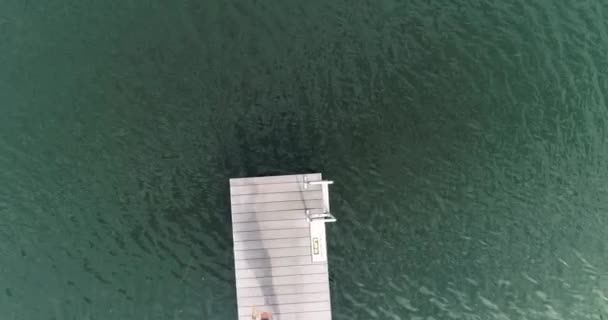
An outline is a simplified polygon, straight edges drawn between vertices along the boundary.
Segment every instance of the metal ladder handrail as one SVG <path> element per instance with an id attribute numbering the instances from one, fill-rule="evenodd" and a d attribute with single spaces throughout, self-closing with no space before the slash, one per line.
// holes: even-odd
<path id="1" fill-rule="evenodd" d="M 328 185 L 333 184 L 333 181 L 328 180 L 314 181 L 309 181 L 305 175 L 304 177 L 304 189 L 307 190 L 310 185 L 321 185 L 322 189 L 323 213 L 312 214 L 309 209 L 305 209 L 306 218 L 308 222 L 320 221 L 326 223 L 335 222 L 338 220 L 330 213 L 329 206 L 329 196 Z"/>

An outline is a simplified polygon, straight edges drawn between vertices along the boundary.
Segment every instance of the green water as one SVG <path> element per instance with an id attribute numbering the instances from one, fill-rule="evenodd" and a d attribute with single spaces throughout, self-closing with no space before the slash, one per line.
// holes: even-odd
<path id="1" fill-rule="evenodd" d="M 574 1 L 291 1 L 232 0 L 186 1 L 132 0 L 47 1 L 1 0 L 0 5 L 0 319 L 114 319 L 236 319 L 236 312 L 228 190 L 228 177 L 319 171 L 337 183 L 331 189 L 332 209 L 340 221 L 329 228 L 331 287 L 334 319 L 438 320 L 443 319 L 608 319 L 608 1 Z"/>

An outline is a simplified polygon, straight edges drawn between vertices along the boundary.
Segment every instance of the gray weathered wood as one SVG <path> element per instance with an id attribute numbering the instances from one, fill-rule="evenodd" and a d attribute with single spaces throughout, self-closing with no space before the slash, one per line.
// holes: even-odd
<path id="1" fill-rule="evenodd" d="M 303 188 L 303 184 L 295 182 L 293 183 L 262 184 L 252 185 L 233 186 L 230 188 L 232 196 L 233 195 L 263 194 L 268 193 L 293 192 L 312 191 L 321 190 L 321 185 L 310 185 L 307 190 Z"/>
<path id="2" fill-rule="evenodd" d="M 272 184 L 281 183 L 304 182 L 304 176 L 306 176 L 309 181 L 318 181 L 322 178 L 320 173 L 314 173 L 312 174 L 290 175 L 271 176 L 261 177 L 256 177 L 234 178 L 230 179 L 230 185 L 233 186 L 247 185 L 258 184 Z"/>
<path id="3" fill-rule="evenodd" d="M 241 232 L 262 231 L 281 230 L 286 229 L 305 228 L 309 225 L 306 219 L 304 213 L 303 216 L 299 219 L 280 220 L 270 221 L 248 222 L 233 223 L 233 232 Z"/>
<path id="4" fill-rule="evenodd" d="M 290 200 L 292 201 L 269 202 L 244 204 L 232 205 L 232 214 L 259 212 L 286 211 L 293 210 L 318 209 L 322 209 L 323 205 L 322 200 Z"/>
<path id="5" fill-rule="evenodd" d="M 314 191 L 282 192 L 277 193 L 255 194 L 236 195 L 232 196 L 231 201 L 231 205 L 236 205 L 252 203 L 259 203 L 278 202 L 282 201 L 305 200 L 322 200 L 319 198 L 319 194 L 315 189 Z"/>
<path id="6" fill-rule="evenodd" d="M 267 221 L 282 220 L 305 219 L 305 210 L 291 210 L 287 211 L 281 211 L 263 212 L 241 213 L 232 215 L 232 219 L 233 223 L 246 222 Z M 323 213 L 323 209 L 309 209 L 311 214 L 318 214 Z"/>
<path id="7" fill-rule="evenodd" d="M 310 245 L 305 246 L 284 248 L 263 249 L 251 250 L 247 250 L 235 251 L 235 260 L 241 260 L 262 259 L 284 257 L 288 257 L 304 255 L 311 255 Z"/>
<path id="8" fill-rule="evenodd" d="M 327 283 L 322 282 L 320 283 L 316 283 L 297 285 L 291 285 L 268 287 L 261 287 L 239 288 L 237 291 L 237 297 L 241 298 L 246 297 L 256 297 L 263 296 L 282 295 L 289 294 L 310 293 L 329 292 L 329 288 Z"/>
<path id="9" fill-rule="evenodd" d="M 240 279 L 251 278 L 256 278 L 274 276 L 299 275 L 322 273 L 327 273 L 327 266 L 323 264 L 317 264 L 315 265 L 301 265 L 282 267 L 262 268 L 250 269 L 246 269 L 236 270 L 236 277 Z"/>
<path id="10" fill-rule="evenodd" d="M 289 304 L 269 305 L 256 306 L 259 310 L 264 310 L 268 309 L 277 314 L 286 313 L 306 312 L 321 311 L 325 311 L 330 310 L 330 305 L 328 301 L 324 301 L 320 302 L 306 302 Z M 242 307 L 238 309 L 240 315 L 245 314 L 251 312 L 251 307 Z"/>
<path id="11" fill-rule="evenodd" d="M 270 258 L 266 259 L 239 260 L 235 260 L 235 267 L 238 271 L 240 269 L 257 268 L 262 268 L 279 267 L 299 265 L 305 265 L 312 264 L 310 257 L 310 255 L 299 255 L 301 256 L 283 257 L 279 257 L 271 259 Z"/>
<path id="12" fill-rule="evenodd" d="M 237 232 L 233 231 L 233 240 L 236 242 L 241 241 L 256 240 L 277 239 L 281 239 L 297 237 L 304 237 L 302 236 L 310 237 L 310 232 L 309 228 L 303 227 L 305 228 L 296 228 L 273 230 L 265 230 Z"/>
<path id="13" fill-rule="evenodd" d="M 329 292 L 321 292 L 317 293 L 311 293 L 291 294 L 285 295 L 263 296 L 244 298 L 240 299 L 241 307 L 252 307 L 264 305 L 272 305 L 285 304 L 317 302 L 325 302 L 329 301 Z"/>
<path id="14" fill-rule="evenodd" d="M 244 288 L 264 286 L 296 285 L 316 283 L 320 283 L 324 281 L 327 276 L 326 274 L 305 274 L 307 275 L 284 276 L 278 276 L 258 278 L 252 278 L 240 279 L 237 282 L 237 288 Z"/>
<path id="15" fill-rule="evenodd" d="M 272 320 L 331 320 L 331 311 L 326 311 L 304 312 L 276 314 L 273 316 Z M 239 320 L 251 320 L 251 315 L 244 315 L 239 318 Z"/>
<path id="16" fill-rule="evenodd" d="M 234 243 L 234 250 L 237 251 L 245 250 L 266 249 L 278 248 L 293 247 L 297 247 L 309 245 L 310 239 L 307 237 L 296 237 L 298 238 L 278 239 L 265 240 L 243 241 Z"/>
<path id="17" fill-rule="evenodd" d="M 230 184 L 236 283 L 239 320 L 250 320 L 254 306 L 258 311 L 267 311 L 273 314 L 272 320 L 331 320 L 331 311 L 327 262 L 312 263 L 311 228 L 305 216 L 306 209 L 313 213 L 322 213 L 324 209 L 323 194 L 319 185 L 311 185 L 304 187 L 304 175 L 283 176 L 230 179 Z M 306 174 L 308 181 L 320 181 L 322 178 L 320 174 Z"/>

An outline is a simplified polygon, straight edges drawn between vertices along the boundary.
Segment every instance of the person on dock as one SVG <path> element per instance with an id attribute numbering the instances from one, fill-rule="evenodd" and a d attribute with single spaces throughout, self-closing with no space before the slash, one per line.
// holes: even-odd
<path id="1" fill-rule="evenodd" d="M 272 320 L 272 315 L 270 312 L 266 312 L 264 311 L 260 312 L 258 311 L 254 308 L 252 315 L 252 320 Z"/>

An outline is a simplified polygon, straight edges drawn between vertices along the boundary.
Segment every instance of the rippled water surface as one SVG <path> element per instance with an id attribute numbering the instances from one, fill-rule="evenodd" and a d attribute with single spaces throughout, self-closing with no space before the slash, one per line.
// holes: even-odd
<path id="1" fill-rule="evenodd" d="M 340 221 L 329 229 L 333 313 L 336 320 L 371 319 L 410 320 L 457 319 L 608 319 L 608 1 L 577 1 L 291 1 L 234 0 L 186 1 L 132 0 L 41 1 L 3 0 L 0 4 L 0 312 L 2 319 L 237 319 L 228 192 L 228 177 L 320 171 L 333 180 L 331 205 Z"/>

